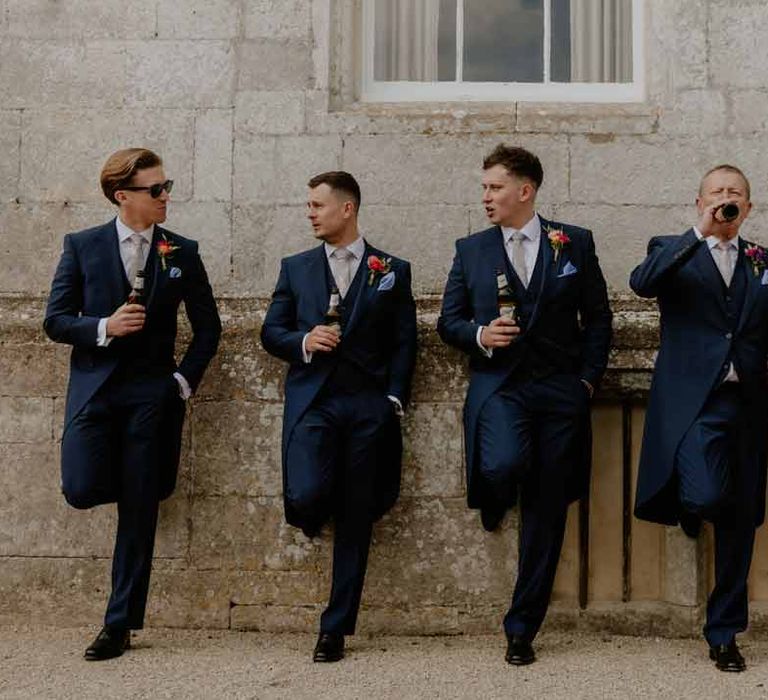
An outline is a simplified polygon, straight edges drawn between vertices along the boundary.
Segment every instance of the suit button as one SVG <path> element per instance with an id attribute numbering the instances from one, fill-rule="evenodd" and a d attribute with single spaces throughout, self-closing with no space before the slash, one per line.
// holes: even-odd
<path id="1" fill-rule="evenodd" d="M 723 366 L 723 369 L 729 369 L 729 363 L 725 363 Z"/>
<path id="2" fill-rule="evenodd" d="M 732 334 L 733 333 L 729 332 L 725 334 L 726 339 L 730 339 L 732 338 Z"/>

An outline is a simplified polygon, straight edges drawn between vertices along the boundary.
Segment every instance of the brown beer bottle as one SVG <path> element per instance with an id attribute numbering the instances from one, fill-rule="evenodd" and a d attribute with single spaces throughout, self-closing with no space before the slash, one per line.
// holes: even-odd
<path id="1" fill-rule="evenodd" d="M 144 270 L 138 270 L 134 279 L 132 288 L 127 300 L 127 304 L 138 304 L 143 305 L 145 304 L 144 289 L 144 281 L 145 274 Z"/>
<path id="2" fill-rule="evenodd" d="M 330 296 L 328 309 L 325 315 L 325 325 L 332 328 L 341 334 L 340 294 L 337 288 L 333 286 Z"/>
<path id="3" fill-rule="evenodd" d="M 497 300 L 499 309 L 499 316 L 515 320 L 516 308 L 513 292 L 503 271 L 496 269 Z"/>

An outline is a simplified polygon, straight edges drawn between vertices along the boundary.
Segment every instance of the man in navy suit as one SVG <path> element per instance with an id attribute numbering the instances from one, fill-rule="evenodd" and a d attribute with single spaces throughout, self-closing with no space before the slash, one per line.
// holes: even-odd
<path id="1" fill-rule="evenodd" d="M 407 406 L 416 351 L 416 318 L 409 263 L 376 249 L 359 235 L 357 220 L 360 203 L 360 186 L 348 172 L 332 171 L 313 177 L 309 182 L 308 216 L 320 246 L 283 259 L 277 283 L 261 332 L 262 345 L 271 354 L 290 363 L 286 377 L 282 452 L 285 519 L 312 538 L 331 515 L 335 524 L 331 597 L 320 621 L 320 634 L 312 658 L 317 662 L 333 662 L 343 658 L 344 636 L 354 633 L 362 591 L 373 524 L 398 498 L 400 479 L 401 441 L 399 418 Z M 340 330 L 326 316 L 330 305 L 337 311 Z"/>
<path id="2" fill-rule="evenodd" d="M 717 668 L 724 671 L 744 671 L 745 665 L 734 636 L 748 627 L 747 581 L 756 529 L 764 520 L 766 480 L 766 422 L 768 403 L 766 368 L 768 357 L 768 252 L 741 238 L 738 231 L 751 210 L 749 181 L 737 167 L 722 164 L 709 171 L 702 180 L 697 201 L 698 223 L 683 234 L 651 238 L 646 259 L 631 273 L 630 286 L 641 297 L 657 298 L 660 311 L 661 343 L 652 381 L 637 484 L 635 511 L 637 518 L 670 525 L 680 523 L 687 535 L 697 537 L 702 518 L 715 524 L 715 586 L 709 598 L 704 633 Z"/>
<path id="3" fill-rule="evenodd" d="M 103 660 L 121 655 L 130 645 L 130 629 L 142 629 L 149 584 L 159 502 L 170 495 L 175 487 L 186 399 L 194 392 L 217 348 L 221 327 L 217 309 L 196 242 L 162 228 L 173 182 L 166 179 L 161 158 L 145 148 L 120 150 L 109 157 L 101 173 L 101 187 L 107 199 L 118 207 L 118 217 L 103 225 L 65 236 L 62 255 L 54 276 L 43 327 L 52 340 L 73 346 L 61 449 L 62 490 L 68 503 L 83 510 L 104 503 L 117 502 L 118 522 L 112 569 L 112 587 L 102 631 L 84 653 L 87 660 Z M 182 301 L 194 334 L 179 365 L 174 359 L 178 307 Z M 140 303 L 125 303 L 137 283 L 143 270 L 144 288 Z"/>
<path id="4" fill-rule="evenodd" d="M 544 178 L 539 158 L 524 149 L 501 144 L 483 161 L 483 204 L 493 227 L 457 241 L 454 262 L 447 281 L 437 330 L 443 340 L 469 355 L 470 381 L 463 414 L 469 507 L 481 509 L 482 524 L 489 532 L 497 528 L 507 509 L 516 503 L 518 486 L 522 525 L 516 587 L 503 625 L 508 642 L 506 660 L 515 666 L 534 662 L 532 642 L 546 614 L 561 549 L 569 502 L 584 496 L 588 487 L 590 458 L 590 399 L 606 368 L 611 335 L 611 317 L 604 278 L 600 270 L 591 231 L 546 220 L 535 212 L 535 198 Z M 515 303 L 515 314 L 500 313 L 498 286 L 507 287 Z"/>

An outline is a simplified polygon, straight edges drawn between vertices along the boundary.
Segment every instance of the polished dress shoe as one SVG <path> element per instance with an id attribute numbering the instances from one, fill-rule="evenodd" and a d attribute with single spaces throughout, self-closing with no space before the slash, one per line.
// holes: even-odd
<path id="1" fill-rule="evenodd" d="M 495 531 L 499 526 L 506 512 L 506 507 L 496 504 L 485 506 L 481 509 L 481 522 L 484 529 L 489 532 Z"/>
<path id="2" fill-rule="evenodd" d="M 112 628 L 104 626 L 95 639 L 85 651 L 84 658 L 90 661 L 97 661 L 109 659 L 121 656 L 125 650 L 130 648 L 130 631 L 126 629 Z"/>
<path id="3" fill-rule="evenodd" d="M 692 539 L 697 539 L 701 531 L 702 521 L 700 517 L 690 513 L 684 512 L 680 514 L 679 519 L 680 525 L 685 534 Z"/>
<path id="4" fill-rule="evenodd" d="M 744 659 L 739 650 L 735 640 L 733 640 L 727 645 L 722 645 L 710 646 L 709 655 L 711 660 L 715 661 L 715 664 L 718 670 L 726 672 L 743 672 L 746 668 L 746 664 Z"/>
<path id="5" fill-rule="evenodd" d="M 340 634 L 321 632 L 313 653 L 313 662 L 335 662 L 341 660 L 344 656 L 344 636 Z"/>
<path id="6" fill-rule="evenodd" d="M 509 664 L 521 666 L 533 663 L 536 659 L 534 651 L 530 642 L 518 636 L 513 636 L 508 638 L 508 644 L 505 659 Z"/>

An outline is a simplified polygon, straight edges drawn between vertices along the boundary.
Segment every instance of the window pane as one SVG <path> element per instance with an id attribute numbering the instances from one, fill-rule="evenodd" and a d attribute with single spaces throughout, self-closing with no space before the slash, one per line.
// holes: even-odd
<path id="1" fill-rule="evenodd" d="M 570 0 L 571 54 L 571 80 L 575 82 L 632 82 L 632 0 Z"/>
<path id="2" fill-rule="evenodd" d="M 515 82 L 543 82 L 543 0 L 465 0 L 464 15 L 465 19 L 464 36 L 464 81 Z"/>
<path id="3" fill-rule="evenodd" d="M 374 79 L 384 81 L 422 81 L 455 80 L 456 42 L 456 0 L 375 0 L 374 21 Z"/>
<path id="4" fill-rule="evenodd" d="M 555 82 L 571 82 L 571 52 L 570 29 L 570 0 L 552 0 L 552 12 L 551 27 L 552 35 L 551 42 L 550 79 Z"/>
<path id="5" fill-rule="evenodd" d="M 457 0 L 440 0 L 439 19 L 438 52 L 438 81 L 452 81 L 456 79 L 456 6 Z"/>

